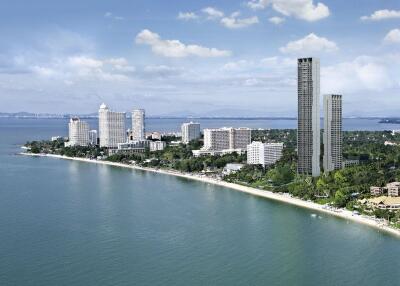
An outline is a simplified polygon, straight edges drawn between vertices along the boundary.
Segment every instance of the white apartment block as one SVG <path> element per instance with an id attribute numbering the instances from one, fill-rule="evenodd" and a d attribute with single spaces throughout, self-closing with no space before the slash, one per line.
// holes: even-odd
<path id="1" fill-rule="evenodd" d="M 319 176 L 320 172 L 320 117 L 319 106 L 320 84 L 320 64 L 319 59 L 313 58 L 300 58 L 298 61 L 298 120 L 297 137 L 298 159 L 298 173 L 308 175 Z"/>
<path id="2" fill-rule="evenodd" d="M 183 123 L 181 126 L 181 129 L 182 143 L 186 144 L 193 140 L 200 138 L 200 124 L 198 123 L 191 122 L 187 123 Z"/>
<path id="3" fill-rule="evenodd" d="M 204 129 L 204 145 L 203 150 L 210 150 L 217 151 L 229 149 L 240 149 L 247 150 L 247 145 L 251 143 L 251 128 L 220 128 L 218 129 Z"/>
<path id="4" fill-rule="evenodd" d="M 260 165 L 266 166 L 271 165 L 275 163 L 282 157 L 282 153 L 284 145 L 283 143 L 264 143 L 255 141 L 247 146 L 247 164 Z"/>
<path id="5" fill-rule="evenodd" d="M 137 140 L 145 140 L 145 110 L 143 109 L 136 109 L 132 111 L 132 136 L 134 141 Z"/>
<path id="6" fill-rule="evenodd" d="M 151 152 L 156 151 L 160 151 L 164 150 L 164 149 L 166 146 L 166 142 L 164 141 L 150 141 L 150 143 L 149 148 Z"/>
<path id="7" fill-rule="evenodd" d="M 85 146 L 89 145 L 89 126 L 87 122 L 83 121 L 82 121 L 78 118 L 71 118 L 69 124 L 68 123 L 69 131 L 69 141 L 64 145 L 69 146 Z"/>
<path id="8" fill-rule="evenodd" d="M 98 134 L 97 130 L 90 130 L 89 133 L 89 144 L 92 145 L 97 145 L 98 143 Z"/>
<path id="9" fill-rule="evenodd" d="M 126 114 L 123 112 L 116 112 L 110 111 L 108 107 L 104 103 L 100 106 L 99 113 L 99 129 L 100 147 L 113 148 L 117 148 L 119 143 L 123 143 L 127 141 L 125 122 Z"/>
<path id="10" fill-rule="evenodd" d="M 325 172 L 329 172 L 335 170 L 341 169 L 342 167 L 343 156 L 342 155 L 342 96 L 330 94 L 331 95 L 324 95 L 323 103 L 324 109 L 324 131 L 323 135 L 324 149 L 323 166 Z"/>

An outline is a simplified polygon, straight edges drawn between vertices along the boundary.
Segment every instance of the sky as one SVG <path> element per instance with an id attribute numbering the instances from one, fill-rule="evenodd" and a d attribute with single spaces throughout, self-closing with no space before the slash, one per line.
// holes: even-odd
<path id="1" fill-rule="evenodd" d="M 31 1 L 3 0 L 0 15 L 0 112 L 74 113 L 81 114 L 97 112 L 99 105 L 104 101 L 111 109 L 125 111 L 143 107 L 148 115 L 236 116 L 297 116 L 297 79 L 296 58 L 301 57 L 319 57 L 321 62 L 321 95 L 331 93 L 343 95 L 343 111 L 345 116 L 399 116 L 400 98 L 400 0 L 217 0 L 213 1 L 193 0 L 71 0 L 67 1 L 39 0 Z"/>

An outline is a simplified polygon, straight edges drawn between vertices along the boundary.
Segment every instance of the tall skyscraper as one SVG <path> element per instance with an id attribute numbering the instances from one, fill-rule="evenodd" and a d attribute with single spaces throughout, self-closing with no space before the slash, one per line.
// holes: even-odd
<path id="1" fill-rule="evenodd" d="M 136 109 L 132 111 L 132 137 L 134 141 L 141 140 L 145 140 L 145 110 L 143 109 Z"/>
<path id="2" fill-rule="evenodd" d="M 66 145 L 67 146 L 85 146 L 89 145 L 89 126 L 87 122 L 83 121 L 82 121 L 78 118 L 74 117 L 76 118 L 71 118 L 69 124 L 68 123 L 69 131 L 69 140 Z"/>
<path id="3" fill-rule="evenodd" d="M 200 136 L 200 124 L 198 123 L 188 122 L 190 123 L 184 123 L 181 125 L 182 143 L 186 144 L 193 140 L 198 139 Z"/>
<path id="4" fill-rule="evenodd" d="M 123 143 L 127 141 L 125 122 L 126 114 L 123 112 L 116 112 L 110 111 L 108 107 L 104 103 L 100 106 L 99 113 L 99 129 L 100 147 L 117 148 L 119 143 Z"/>
<path id="5" fill-rule="evenodd" d="M 323 103 L 324 109 L 324 133 L 323 137 L 324 149 L 323 165 L 325 173 L 342 168 L 342 95 L 332 95 L 324 95 Z"/>
<path id="6" fill-rule="evenodd" d="M 319 106 L 320 84 L 320 64 L 319 59 L 313 58 L 302 58 L 298 60 L 298 124 L 297 137 L 298 159 L 298 173 L 308 175 L 319 176 L 320 172 L 320 117 Z"/>

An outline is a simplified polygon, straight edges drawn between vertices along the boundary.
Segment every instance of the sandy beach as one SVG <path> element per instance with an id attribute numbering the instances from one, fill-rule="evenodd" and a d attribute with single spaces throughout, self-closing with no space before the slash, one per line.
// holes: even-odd
<path id="1" fill-rule="evenodd" d="M 95 160 L 83 158 L 76 158 L 58 155 L 48 154 L 35 154 L 22 152 L 21 155 L 40 157 L 46 157 L 70 160 L 90 163 L 108 165 L 118 167 L 127 168 L 174 176 L 180 177 L 192 180 L 195 180 L 220 186 L 256 196 L 274 200 L 290 204 L 324 213 L 373 227 L 377 229 L 400 237 L 400 230 L 384 224 L 372 218 L 360 215 L 355 215 L 350 211 L 343 209 L 327 209 L 322 205 L 312 202 L 305 201 L 301 199 L 292 197 L 287 194 L 280 194 L 269 191 L 257 189 L 223 181 L 195 174 L 186 174 L 170 170 L 164 170 L 151 168 L 147 168 L 138 166 L 112 162 L 99 160 Z"/>

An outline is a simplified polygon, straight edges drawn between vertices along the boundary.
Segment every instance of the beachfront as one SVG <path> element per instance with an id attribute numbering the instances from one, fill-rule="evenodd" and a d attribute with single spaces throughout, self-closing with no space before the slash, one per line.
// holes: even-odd
<path id="1" fill-rule="evenodd" d="M 35 154 L 23 152 L 20 155 L 24 155 L 38 157 L 46 157 L 70 160 L 91 163 L 99 164 L 145 171 L 162 174 L 175 176 L 217 185 L 245 193 L 290 204 L 324 213 L 370 226 L 375 228 L 400 237 L 400 230 L 396 229 L 384 224 L 380 221 L 366 216 L 356 215 L 352 212 L 345 209 L 329 209 L 322 205 L 309 201 L 305 201 L 298 198 L 295 198 L 287 194 L 280 194 L 269 191 L 261 190 L 232 183 L 226 182 L 203 176 L 185 173 L 181 173 L 176 171 L 151 168 L 137 166 L 99 160 L 95 160 L 83 158 L 70 157 L 51 154 Z"/>

